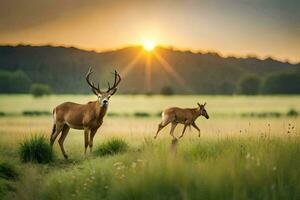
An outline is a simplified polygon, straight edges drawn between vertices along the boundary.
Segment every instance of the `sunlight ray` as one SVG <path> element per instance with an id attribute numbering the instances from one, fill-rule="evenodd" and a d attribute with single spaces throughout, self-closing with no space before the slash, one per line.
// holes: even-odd
<path id="1" fill-rule="evenodd" d="M 141 56 L 143 52 L 144 51 L 140 51 L 128 65 L 126 65 L 120 73 L 123 77 L 126 77 L 131 70 L 135 67 L 135 65 Z"/>
<path id="2" fill-rule="evenodd" d="M 167 73 L 173 77 L 177 83 L 178 83 L 186 90 L 188 90 L 187 85 L 185 82 L 185 81 L 174 69 L 163 57 L 156 52 L 153 53 L 156 58 L 160 63 Z"/>
<path id="3" fill-rule="evenodd" d="M 146 76 L 145 81 L 147 92 L 151 92 L 151 78 L 152 80 L 151 64 L 152 54 L 147 53 L 149 54 L 145 55 L 147 56 L 146 58 L 145 73 Z"/>

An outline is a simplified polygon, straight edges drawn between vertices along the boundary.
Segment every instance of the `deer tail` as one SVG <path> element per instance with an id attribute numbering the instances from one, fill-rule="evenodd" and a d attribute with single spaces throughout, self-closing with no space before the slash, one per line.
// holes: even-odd
<path id="1" fill-rule="evenodd" d="M 56 125 L 54 123 L 53 126 L 51 136 L 55 133 L 56 129 Z"/>
<path id="2" fill-rule="evenodd" d="M 53 124 L 51 136 L 51 138 L 54 133 L 55 133 L 56 129 L 55 119 L 56 117 L 55 109 L 53 109 Z"/>

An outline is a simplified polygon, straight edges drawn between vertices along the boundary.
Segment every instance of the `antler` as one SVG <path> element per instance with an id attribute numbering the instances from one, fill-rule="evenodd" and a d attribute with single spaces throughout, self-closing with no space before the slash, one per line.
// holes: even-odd
<path id="1" fill-rule="evenodd" d="M 120 83 L 121 79 L 121 77 L 116 70 L 115 70 L 113 74 L 114 74 L 114 83 L 112 87 L 110 87 L 110 83 L 108 81 L 108 88 L 107 92 L 109 92 L 113 90 L 114 91 L 110 94 L 112 95 L 116 92 L 118 84 Z"/>
<path id="2" fill-rule="evenodd" d="M 99 81 L 98 83 L 98 87 L 95 87 L 93 83 L 89 81 L 90 76 L 93 72 L 90 66 L 89 70 L 86 75 L 86 80 L 89 85 L 91 88 L 94 94 L 97 95 L 102 93 L 100 89 L 99 88 Z"/>

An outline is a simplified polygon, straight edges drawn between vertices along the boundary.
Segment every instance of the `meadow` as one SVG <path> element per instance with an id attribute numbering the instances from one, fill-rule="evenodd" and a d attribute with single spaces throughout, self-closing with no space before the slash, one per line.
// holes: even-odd
<path id="1" fill-rule="evenodd" d="M 65 141 L 65 148 L 69 156 L 68 160 L 63 159 L 58 144 L 54 144 L 55 160 L 49 164 L 21 163 L 18 152 L 20 142 L 32 135 L 44 135 L 49 138 L 52 126 L 52 110 L 54 106 L 65 101 L 83 103 L 96 99 L 91 95 L 53 95 L 48 97 L 34 98 L 29 95 L 0 95 L 0 163 L 7 163 L 12 166 L 18 175 L 16 179 L 5 179 L 0 176 L 0 197 L 7 199 L 189 199 L 300 199 L 300 162 L 298 158 L 300 151 L 300 133 L 299 129 L 300 121 L 300 96 L 173 96 L 117 95 L 111 98 L 108 114 L 94 139 L 94 148 L 96 152 L 98 146 L 114 138 L 120 138 L 128 144 L 126 151 L 113 155 L 101 156 L 94 152 L 84 156 L 83 137 L 82 131 L 71 130 Z M 207 102 L 207 111 L 210 116 L 210 120 L 200 117 L 196 122 L 201 130 L 201 138 L 197 138 L 197 133 L 194 129 L 188 130 L 185 135 L 176 145 L 172 145 L 168 127 L 162 130 L 157 139 L 153 139 L 157 126 L 160 121 L 160 111 L 168 106 L 195 107 L 197 102 Z M 178 137 L 183 127 L 179 125 L 174 132 Z"/>

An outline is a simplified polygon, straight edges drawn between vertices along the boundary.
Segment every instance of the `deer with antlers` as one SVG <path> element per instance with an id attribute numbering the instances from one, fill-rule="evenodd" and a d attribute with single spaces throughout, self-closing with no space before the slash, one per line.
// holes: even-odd
<path id="1" fill-rule="evenodd" d="M 63 145 L 70 128 L 84 130 L 84 139 L 85 155 L 88 145 L 91 153 L 93 145 L 93 139 L 98 129 L 103 123 L 103 119 L 107 111 L 108 106 L 110 97 L 116 93 L 117 87 L 121 80 L 121 77 L 115 69 L 114 76 L 114 83 L 111 88 L 108 81 L 108 89 L 105 91 L 101 91 L 98 82 L 98 87 L 95 87 L 93 83 L 89 80 L 90 76 L 93 72 L 90 67 L 86 76 L 86 80 L 92 91 L 98 98 L 96 101 L 89 102 L 85 104 L 79 104 L 71 102 L 66 102 L 61 104 L 57 106 L 53 109 L 53 118 L 54 122 L 51 136 L 50 141 L 51 147 L 60 133 L 62 133 L 58 141 L 63 155 L 66 160 L 68 158 Z"/>
<path id="2" fill-rule="evenodd" d="M 178 123 L 183 124 L 184 124 L 184 127 L 181 135 L 179 138 L 183 137 L 184 134 L 187 127 L 188 126 L 192 126 L 198 131 L 198 135 L 200 138 L 200 130 L 198 126 L 196 125 L 195 121 L 199 116 L 203 116 L 207 119 L 209 119 L 209 116 L 205 108 L 206 103 L 202 104 L 197 103 L 198 107 L 196 108 L 183 108 L 173 107 L 165 109 L 162 113 L 162 120 L 160 124 L 158 125 L 158 129 L 155 136 L 154 135 L 155 140 L 157 136 L 160 131 L 161 130 L 171 122 L 171 126 L 170 135 L 174 138 L 172 139 L 176 139 L 174 135 L 174 131 Z"/>

